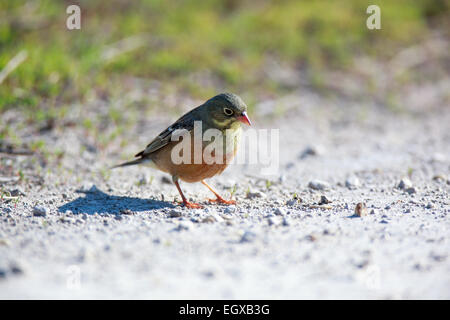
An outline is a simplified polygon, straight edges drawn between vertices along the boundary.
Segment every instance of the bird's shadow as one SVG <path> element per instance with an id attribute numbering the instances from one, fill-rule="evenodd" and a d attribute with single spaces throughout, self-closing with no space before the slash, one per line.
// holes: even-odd
<path id="1" fill-rule="evenodd" d="M 123 196 L 116 196 L 107 194 L 94 186 L 89 190 L 85 191 L 78 190 L 77 193 L 85 194 L 85 196 L 81 196 L 76 199 L 65 204 L 59 207 L 58 211 L 64 213 L 69 210 L 75 214 L 87 214 L 104 213 L 115 214 L 126 213 L 126 209 L 132 212 L 137 212 L 153 210 L 168 207 L 173 208 L 174 206 L 172 203 L 153 199 L 145 199 Z"/>

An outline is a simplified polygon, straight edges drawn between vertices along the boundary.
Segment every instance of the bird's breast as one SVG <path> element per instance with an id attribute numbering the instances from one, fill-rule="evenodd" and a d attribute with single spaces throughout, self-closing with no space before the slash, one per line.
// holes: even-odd
<path id="1" fill-rule="evenodd" d="M 188 182 L 197 182 L 214 176 L 223 172 L 231 162 L 237 152 L 241 135 L 241 128 L 232 130 L 230 129 L 213 138 L 203 137 L 200 148 L 196 147 L 193 140 L 194 138 L 192 132 L 190 147 L 180 148 L 176 145 L 183 142 L 172 142 L 164 148 L 156 153 L 152 159 L 160 170 L 177 176 L 182 180 Z M 183 156 L 186 150 L 191 157 L 184 157 L 181 163 L 176 157 Z"/>

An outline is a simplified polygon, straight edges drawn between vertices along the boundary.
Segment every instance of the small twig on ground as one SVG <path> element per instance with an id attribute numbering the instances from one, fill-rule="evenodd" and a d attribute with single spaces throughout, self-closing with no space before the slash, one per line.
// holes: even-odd
<path id="1" fill-rule="evenodd" d="M 17 200 L 20 198 L 17 196 L 2 196 L 1 199 L 4 200 Z"/>
<path id="2" fill-rule="evenodd" d="M 1 191 L 0 196 L 0 200 L 4 201 L 5 200 L 14 200 L 18 201 L 19 197 L 20 196 L 11 196 L 11 193 L 7 191 Z M 9 195 L 6 195 L 7 194 Z"/>
<path id="3" fill-rule="evenodd" d="M 328 205 L 307 205 L 308 208 L 315 209 L 326 209 L 328 210 L 333 208 L 332 206 Z"/>
<path id="4" fill-rule="evenodd" d="M 121 40 L 106 47 L 101 55 L 101 59 L 107 62 L 122 54 L 129 52 L 144 46 L 147 40 L 147 35 L 136 35 Z"/>
<path id="5" fill-rule="evenodd" d="M 0 183 L 14 182 L 19 181 L 20 177 L 16 176 L 12 176 L 14 177 L 0 177 Z"/>
<path id="6" fill-rule="evenodd" d="M 35 153 L 31 150 L 26 148 L 18 148 L 11 144 L 7 142 L 0 140 L 0 153 L 3 153 L 13 155 L 31 155 Z"/>
<path id="7" fill-rule="evenodd" d="M 17 68 L 26 59 L 28 55 L 26 50 L 22 50 L 12 58 L 0 72 L 0 84 L 5 80 L 7 76 Z"/>

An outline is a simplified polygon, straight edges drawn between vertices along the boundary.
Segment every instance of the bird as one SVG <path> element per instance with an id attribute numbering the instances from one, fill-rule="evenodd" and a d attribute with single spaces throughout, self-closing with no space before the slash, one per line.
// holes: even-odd
<path id="1" fill-rule="evenodd" d="M 210 202 L 229 205 L 236 204 L 235 200 L 225 200 L 204 180 L 223 173 L 237 152 L 242 131 L 241 124 L 252 125 L 247 113 L 247 106 L 238 95 L 231 93 L 221 93 L 211 98 L 199 106 L 186 113 L 162 132 L 147 145 L 145 149 L 134 155 L 137 159 L 114 166 L 113 168 L 144 164 L 171 175 L 172 181 L 176 187 L 182 199 L 182 205 L 188 208 L 202 208 L 203 206 L 197 203 L 189 202 L 183 193 L 179 184 L 180 180 L 189 183 L 201 182 L 215 195 L 216 199 L 209 199 Z M 208 147 L 210 141 L 204 141 L 203 136 L 210 128 L 212 132 L 220 135 L 213 140 L 215 145 Z M 195 133 L 201 133 L 202 140 L 196 149 L 196 138 Z M 173 157 L 183 154 L 189 161 L 180 161 Z M 189 138 L 194 138 L 194 143 L 183 145 L 185 137 L 190 142 Z M 212 151 L 209 159 L 204 155 L 208 148 Z M 180 132 L 185 133 L 183 140 L 179 142 Z M 201 132 L 197 131 L 196 125 L 201 125 Z"/>

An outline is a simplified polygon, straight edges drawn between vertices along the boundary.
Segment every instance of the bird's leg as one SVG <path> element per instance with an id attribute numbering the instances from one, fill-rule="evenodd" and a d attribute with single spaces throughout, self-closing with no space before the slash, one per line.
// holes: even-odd
<path id="1" fill-rule="evenodd" d="M 216 197 L 216 199 L 207 199 L 211 202 L 215 202 L 225 204 L 230 204 L 228 205 L 235 204 L 236 204 L 236 201 L 234 200 L 226 200 L 221 197 L 216 191 L 203 180 L 201 181 Z"/>
<path id="2" fill-rule="evenodd" d="M 173 175 L 172 179 L 179 192 L 181 196 L 183 205 L 188 208 L 202 208 L 202 206 L 198 204 L 189 202 L 184 195 L 179 185 L 178 181 L 178 177 L 174 176 Z"/>

